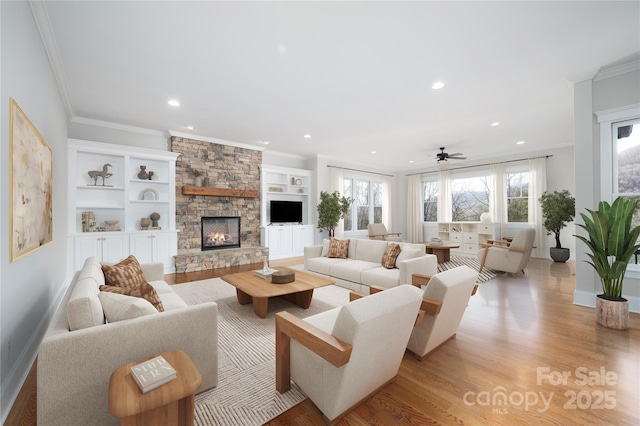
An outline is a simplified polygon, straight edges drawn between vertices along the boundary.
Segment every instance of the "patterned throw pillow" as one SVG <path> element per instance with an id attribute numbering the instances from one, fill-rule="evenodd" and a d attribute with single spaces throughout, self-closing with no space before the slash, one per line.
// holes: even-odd
<path id="1" fill-rule="evenodd" d="M 133 255 L 131 255 L 115 265 L 102 265 L 102 269 L 105 277 L 105 284 L 112 286 L 117 286 L 125 288 L 134 287 L 147 283 L 139 263 Z"/>
<path id="2" fill-rule="evenodd" d="M 348 239 L 342 240 L 338 240 L 333 237 L 330 241 L 329 247 L 328 258 L 342 258 L 344 259 L 348 257 L 348 251 L 350 240 Z"/>
<path id="3" fill-rule="evenodd" d="M 381 263 L 386 269 L 391 269 L 395 267 L 396 260 L 400 252 L 400 244 L 393 244 L 388 245 L 382 257 Z"/>
<path id="4" fill-rule="evenodd" d="M 103 285 L 99 287 L 100 291 L 108 292 L 142 298 L 150 302 L 159 312 L 163 312 L 164 310 L 162 302 L 155 289 L 149 283 L 145 282 L 142 285 L 135 287 L 124 288 L 119 286 Z"/>

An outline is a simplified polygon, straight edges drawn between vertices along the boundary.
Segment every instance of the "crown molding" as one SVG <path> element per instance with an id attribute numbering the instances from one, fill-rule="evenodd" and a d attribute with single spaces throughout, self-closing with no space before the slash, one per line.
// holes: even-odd
<path id="1" fill-rule="evenodd" d="M 259 151 L 263 151 L 267 148 L 262 147 L 230 141 L 198 135 L 170 130 L 169 131 L 169 135 L 173 137 L 178 137 L 186 139 L 191 139 L 200 141 L 205 142 L 218 144 Z"/>
<path id="2" fill-rule="evenodd" d="M 69 121 L 75 124 L 81 124 L 106 128 L 130 132 L 145 134 L 153 136 L 162 137 L 168 138 L 169 136 L 167 132 L 149 129 L 140 127 L 105 121 L 76 116 Z"/>
<path id="3" fill-rule="evenodd" d="M 593 79 L 595 81 L 606 79 L 613 77 L 630 72 L 636 71 L 640 70 L 640 60 L 636 60 L 631 62 L 612 67 L 611 68 L 601 69 Z"/>
<path id="4" fill-rule="evenodd" d="M 72 120 L 75 116 L 70 96 L 66 78 L 59 55 L 59 51 L 52 31 L 45 4 L 43 1 L 35 1 L 29 0 L 29 4 L 49 61 L 52 71 L 54 75 L 63 104 L 67 113 L 68 119 Z"/>
<path id="5" fill-rule="evenodd" d="M 597 69 L 594 69 L 570 76 L 567 77 L 566 80 L 571 83 L 576 84 L 585 81 L 593 80 L 596 75 L 597 75 L 599 70 Z"/>

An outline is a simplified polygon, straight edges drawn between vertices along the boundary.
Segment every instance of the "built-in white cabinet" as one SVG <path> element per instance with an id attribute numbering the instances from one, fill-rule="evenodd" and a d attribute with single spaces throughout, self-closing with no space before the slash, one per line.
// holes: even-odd
<path id="1" fill-rule="evenodd" d="M 177 247 L 177 236 L 176 232 L 151 231 L 147 232 L 134 233 L 130 235 L 130 243 L 131 253 L 138 259 L 140 263 L 148 263 L 161 262 L 166 265 L 172 263 L 175 252 L 174 247 Z"/>
<path id="2" fill-rule="evenodd" d="M 313 225 L 275 225 L 261 228 L 262 245 L 269 247 L 269 259 L 277 259 L 302 256 L 304 253 L 304 247 L 313 245 L 314 239 L 313 233 L 314 229 Z"/>
<path id="3" fill-rule="evenodd" d="M 68 213 L 68 225 L 70 250 L 73 254 L 74 264 L 69 266 L 74 270 L 80 269 L 87 257 L 96 256 L 105 261 L 117 261 L 131 254 L 135 255 L 141 263 L 152 262 L 164 262 L 166 273 L 175 272 L 174 257 L 177 253 L 177 236 L 175 224 L 175 163 L 178 153 L 71 139 L 68 142 Z M 143 229 L 141 219 L 148 219 L 154 213 L 160 216 L 155 227 L 153 221 L 148 228 Z M 88 214 L 92 214 L 95 222 L 92 226 L 82 225 Z"/>
<path id="4" fill-rule="evenodd" d="M 308 170 L 262 165 L 261 170 L 261 244 L 269 248 L 269 258 L 274 259 L 302 256 L 304 252 L 304 247 L 313 245 L 315 225 L 311 224 L 311 193 L 313 172 Z M 271 216 L 271 201 L 290 201 L 302 203 L 302 223 L 272 223 Z"/>
<path id="5" fill-rule="evenodd" d="M 85 261 L 88 257 L 96 257 L 104 262 L 116 262 L 127 256 L 129 251 L 128 239 L 126 235 L 122 233 L 113 233 L 91 233 L 91 235 L 83 235 L 74 237 L 74 265 L 83 265 Z"/>

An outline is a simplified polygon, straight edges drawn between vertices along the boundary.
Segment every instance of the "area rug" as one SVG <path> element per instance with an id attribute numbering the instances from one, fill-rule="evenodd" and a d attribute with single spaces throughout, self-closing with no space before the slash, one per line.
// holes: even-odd
<path id="1" fill-rule="evenodd" d="M 251 304 L 241 306 L 237 301 L 235 288 L 218 278 L 171 286 L 175 291 L 189 306 L 214 300 L 218 305 L 218 358 L 219 378 L 217 387 L 195 396 L 195 422 L 197 426 L 223 425 L 227 426 L 240 425 L 245 426 L 262 425 L 307 398 L 294 383 L 290 391 L 283 394 L 278 393 L 275 388 L 275 335 L 274 314 L 280 311 L 286 310 L 302 318 L 348 303 L 349 290 L 336 286 L 327 286 L 315 290 L 310 308 L 306 310 L 279 298 L 270 299 L 267 316 L 263 319 L 255 315 Z"/>
<path id="2" fill-rule="evenodd" d="M 476 258 L 461 256 L 451 256 L 450 261 L 438 264 L 438 272 L 442 272 L 456 267 L 464 265 L 468 266 L 478 272 L 480 268 L 480 262 Z M 485 267 L 479 275 L 476 283 L 483 283 L 503 274 L 502 271 L 493 270 Z"/>

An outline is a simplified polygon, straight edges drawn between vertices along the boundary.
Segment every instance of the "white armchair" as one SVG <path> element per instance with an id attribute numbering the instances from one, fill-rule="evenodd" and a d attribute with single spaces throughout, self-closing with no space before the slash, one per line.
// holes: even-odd
<path id="1" fill-rule="evenodd" d="M 524 274 L 524 269 L 527 265 L 529 261 L 535 238 L 535 229 L 525 229 L 518 232 L 510 243 L 505 241 L 491 240 L 477 253 L 480 260 L 480 273 L 484 267 L 510 273 L 514 277 L 520 270 Z"/>
<path id="2" fill-rule="evenodd" d="M 401 233 L 393 232 L 387 232 L 386 226 L 382 223 L 369 223 L 368 226 L 368 235 L 369 239 L 374 239 L 392 241 L 403 241 L 400 237 Z"/>
<path id="3" fill-rule="evenodd" d="M 290 378 L 302 389 L 323 414 L 327 423 L 333 423 L 373 393 L 393 380 L 397 375 L 411 331 L 420 310 L 422 291 L 411 285 L 401 285 L 310 317 L 302 320 L 286 312 L 276 313 L 276 387 L 280 394 L 290 390 Z"/>
<path id="4" fill-rule="evenodd" d="M 413 328 L 407 347 L 414 355 L 418 359 L 422 361 L 428 354 L 447 342 L 455 336 L 471 295 L 475 294 L 477 288 L 476 281 L 479 273 L 467 266 L 461 266 L 433 275 L 427 282 L 423 292 L 423 303 L 422 308 L 426 313 L 420 323 Z M 421 284 L 414 281 L 414 284 Z"/>

